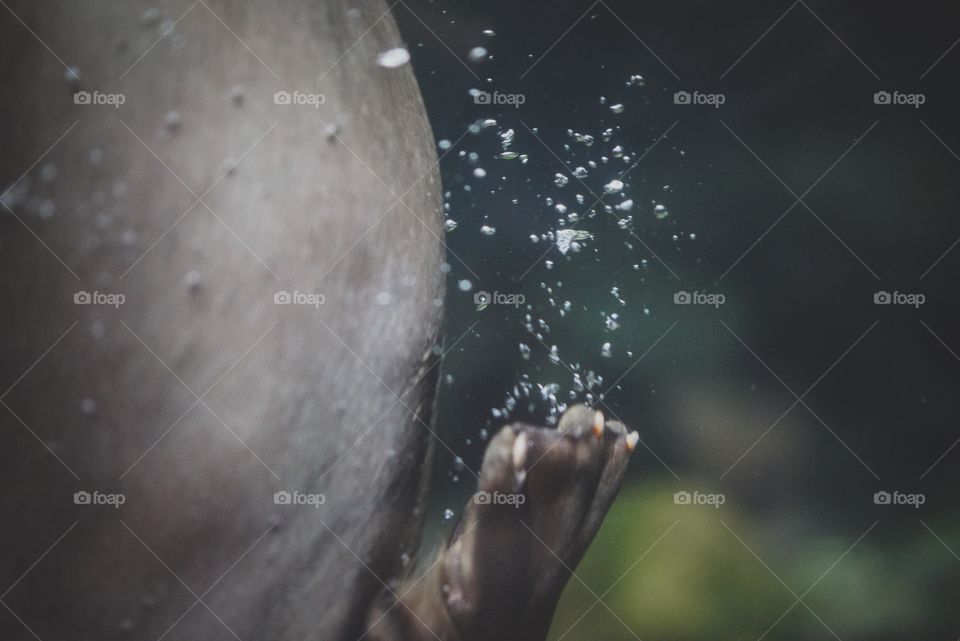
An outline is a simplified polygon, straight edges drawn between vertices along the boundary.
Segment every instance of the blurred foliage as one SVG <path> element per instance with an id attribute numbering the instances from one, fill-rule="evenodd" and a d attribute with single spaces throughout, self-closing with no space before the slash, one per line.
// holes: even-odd
<path id="1" fill-rule="evenodd" d="M 609 641 L 634 641 L 638 638 L 677 641 L 833 638 L 834 634 L 843 639 L 874 639 L 911 638 L 911 631 L 945 618 L 944 596 L 960 589 L 950 553 L 934 537 L 917 535 L 906 541 L 896 554 L 866 537 L 859 543 L 832 535 L 780 549 L 779 537 L 771 537 L 764 525 L 728 504 L 720 507 L 675 505 L 673 484 L 663 479 L 635 482 L 625 488 L 563 595 L 549 638 L 553 641 L 586 641 L 600 638 Z M 957 530 L 943 526 L 949 535 L 957 536 Z"/>

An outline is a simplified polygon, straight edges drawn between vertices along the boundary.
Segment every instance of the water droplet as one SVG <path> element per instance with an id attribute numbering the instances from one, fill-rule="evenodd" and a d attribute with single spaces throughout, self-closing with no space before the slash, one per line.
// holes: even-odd
<path id="1" fill-rule="evenodd" d="M 178 111 L 174 110 L 170 110 L 164 117 L 164 123 L 168 130 L 172 132 L 175 132 L 179 130 L 182 124 L 182 119 Z"/>
<path id="2" fill-rule="evenodd" d="M 142 26 L 147 27 L 152 27 L 160 22 L 161 14 L 159 7 L 150 7 L 143 12 L 140 21 Z"/>
<path id="3" fill-rule="evenodd" d="M 80 405 L 82 413 L 86 415 L 91 415 L 95 412 L 97 407 L 96 403 L 93 399 L 89 398 L 85 398 L 81 400 L 81 405 Z"/>
<path id="4" fill-rule="evenodd" d="M 590 233 L 582 230 L 566 229 L 556 231 L 556 244 L 561 253 L 565 254 L 572 249 L 575 251 L 579 251 L 579 246 L 576 241 L 582 241 L 590 238 Z"/>
<path id="5" fill-rule="evenodd" d="M 200 272 L 196 270 L 191 270 L 186 274 L 184 278 L 184 282 L 188 288 L 192 289 L 196 289 L 201 285 L 202 279 Z"/>
<path id="6" fill-rule="evenodd" d="M 51 182 L 56 176 L 58 172 L 57 167 L 53 162 L 46 162 L 41 168 L 40 173 L 40 177 L 43 182 Z"/>
<path id="7" fill-rule="evenodd" d="M 409 52 L 405 48 L 399 47 L 385 51 L 378 55 L 377 61 L 379 65 L 388 68 L 397 68 L 409 62 L 410 58 Z"/>
<path id="8" fill-rule="evenodd" d="M 613 179 L 603 187 L 606 194 L 613 194 L 618 193 L 622 190 L 624 186 L 623 182 L 617 179 Z"/>
<path id="9" fill-rule="evenodd" d="M 74 86 L 78 86 L 80 81 L 80 71 L 78 67 L 74 66 L 70 66 L 65 69 L 64 74 L 64 80 L 70 84 Z"/>
<path id="10" fill-rule="evenodd" d="M 476 46 L 469 51 L 468 57 L 471 62 L 477 63 L 481 62 L 486 59 L 488 53 L 487 49 L 481 46 Z"/>
<path id="11" fill-rule="evenodd" d="M 234 105 L 238 107 L 242 106 L 245 100 L 245 96 L 244 91 L 242 86 L 237 85 L 232 87 L 229 92 L 229 96 L 231 101 Z"/>

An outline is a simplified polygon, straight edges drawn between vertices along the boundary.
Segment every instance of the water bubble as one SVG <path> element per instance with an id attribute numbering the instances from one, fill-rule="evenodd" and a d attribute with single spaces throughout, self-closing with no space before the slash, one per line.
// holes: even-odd
<path id="1" fill-rule="evenodd" d="M 184 282 L 188 288 L 192 289 L 196 289 L 200 286 L 202 281 L 202 277 L 199 271 L 195 270 L 191 270 L 186 274 L 184 278 Z"/>
<path id="2" fill-rule="evenodd" d="M 633 74 L 635 75 L 631 75 L 627 84 L 637 86 L 645 86 L 645 80 L 643 76 L 638 74 Z"/>
<path id="3" fill-rule="evenodd" d="M 627 199 L 616 205 L 616 209 L 620 211 L 627 212 L 631 211 L 633 207 L 634 203 L 632 199 Z"/>
<path id="4" fill-rule="evenodd" d="M 605 342 L 601 348 L 601 355 L 606 358 L 612 357 L 612 348 L 611 343 Z"/>
<path id="5" fill-rule="evenodd" d="M 484 225 L 479 229 L 483 235 L 490 236 L 494 235 L 496 232 L 496 228 L 491 226 Z"/>
<path id="6" fill-rule="evenodd" d="M 448 232 L 452 232 L 457 228 L 458 224 L 456 220 L 452 219 L 447 219 L 444 223 L 444 229 Z"/>
<path id="7" fill-rule="evenodd" d="M 397 68 L 409 62 L 410 58 L 409 52 L 404 47 L 398 47 L 386 51 L 379 54 L 377 58 L 378 64 L 386 68 Z"/>
<path id="8" fill-rule="evenodd" d="M 554 178 L 554 183 L 559 187 L 565 186 L 569 182 L 569 178 L 563 174 L 557 173 Z"/>
<path id="9" fill-rule="evenodd" d="M 663 219 L 669 216 L 669 212 L 665 206 L 661 204 L 657 204 L 654 208 L 654 213 L 657 219 Z"/>
<path id="10" fill-rule="evenodd" d="M 473 175 L 478 178 L 483 178 L 485 177 L 487 173 L 483 168 L 478 167 L 473 170 Z"/>
<path id="11" fill-rule="evenodd" d="M 377 294 L 375 298 L 377 304 L 382 306 L 386 306 L 390 305 L 393 300 L 393 297 L 391 293 L 386 291 L 384 291 Z"/>
<path id="12" fill-rule="evenodd" d="M 491 29 L 486 29 L 482 31 L 482 35 L 489 37 L 493 37 L 497 34 Z"/>
<path id="13" fill-rule="evenodd" d="M 438 149 L 445 151 L 450 149 L 452 145 L 451 141 L 447 139 L 443 139 L 438 142 Z"/>
<path id="14" fill-rule="evenodd" d="M 455 515 L 454 511 L 450 508 L 446 508 L 444 511 L 443 515 L 444 521 L 449 521 L 453 519 Z"/>
<path id="15" fill-rule="evenodd" d="M 520 155 L 516 152 L 510 151 L 504 151 L 498 156 L 502 159 L 508 160 L 512 160 L 518 157 Z"/>
<path id="16" fill-rule="evenodd" d="M 579 179 L 587 178 L 588 174 L 587 169 L 581 166 L 577 166 L 573 172 L 573 176 Z"/>
<path id="17" fill-rule="evenodd" d="M 458 287 L 460 291 L 467 292 L 471 291 L 473 285 L 471 281 L 467 279 L 463 279 L 458 282 Z"/>
<path id="18" fill-rule="evenodd" d="M 613 113 L 618 114 L 622 113 L 624 110 L 624 105 L 623 105 L 619 103 L 610 106 L 610 109 Z"/>

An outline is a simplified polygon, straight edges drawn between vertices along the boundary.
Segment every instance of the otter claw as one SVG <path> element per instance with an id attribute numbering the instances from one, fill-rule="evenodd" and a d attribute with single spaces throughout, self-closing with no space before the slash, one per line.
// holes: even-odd
<path id="1" fill-rule="evenodd" d="M 598 439 L 602 438 L 604 430 L 605 421 L 603 413 L 599 410 L 597 410 L 594 415 L 593 426 L 593 432 L 596 438 Z"/>

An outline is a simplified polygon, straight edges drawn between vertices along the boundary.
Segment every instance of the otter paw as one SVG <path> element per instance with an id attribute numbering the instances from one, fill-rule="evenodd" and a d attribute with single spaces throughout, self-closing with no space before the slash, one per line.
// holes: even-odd
<path id="1" fill-rule="evenodd" d="M 592 540 L 621 485 L 631 451 L 639 438 L 617 421 L 605 421 L 603 414 L 580 404 L 565 411 L 556 430 L 517 423 L 504 427 L 488 445 L 481 470 L 479 487 L 452 536 L 450 546 L 442 563 L 442 590 L 448 614 L 463 641 L 486 639 L 544 639 L 564 586 Z"/>

